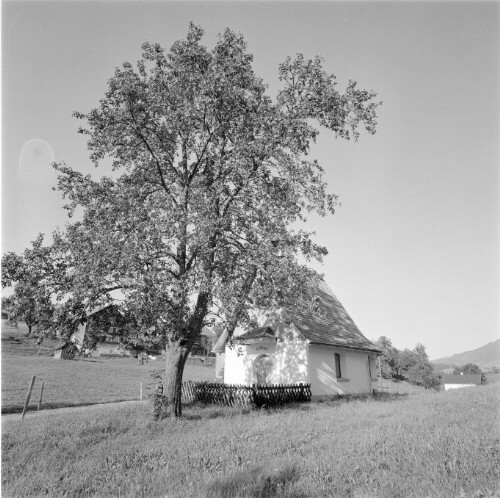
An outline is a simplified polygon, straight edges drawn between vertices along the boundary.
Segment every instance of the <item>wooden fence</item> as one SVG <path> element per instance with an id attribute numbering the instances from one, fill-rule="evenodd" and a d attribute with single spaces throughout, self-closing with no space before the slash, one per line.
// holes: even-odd
<path id="1" fill-rule="evenodd" d="M 182 398 L 184 402 L 201 402 L 207 404 L 214 404 L 228 406 L 256 407 L 269 406 L 273 406 L 295 402 L 309 402 L 311 399 L 311 393 L 310 384 L 277 385 L 239 385 L 216 383 L 187 381 L 182 384 Z"/>

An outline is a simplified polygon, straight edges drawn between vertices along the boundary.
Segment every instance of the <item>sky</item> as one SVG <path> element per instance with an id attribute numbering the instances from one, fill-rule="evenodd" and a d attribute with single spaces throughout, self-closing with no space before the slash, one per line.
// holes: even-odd
<path id="1" fill-rule="evenodd" d="M 425 344 L 431 360 L 479 347 L 500 337 L 499 156 L 500 3 L 496 2 L 233 2 L 100 1 L 96 2 L 2 2 L 2 223 L 1 252 L 22 252 L 40 232 L 48 234 L 67 221 L 60 195 L 52 190 L 57 178 L 49 163 L 55 160 L 97 177 L 107 173 L 106 165 L 95 170 L 88 157 L 85 137 L 76 133 L 80 123 L 72 116 L 73 111 L 87 112 L 97 105 L 116 66 L 139 60 L 143 41 L 157 42 L 168 49 L 174 41 L 185 37 L 190 20 L 205 28 L 204 44 L 212 48 L 218 35 L 227 27 L 243 34 L 254 57 L 254 71 L 268 83 L 271 97 L 279 89 L 278 66 L 288 55 L 323 56 L 325 69 L 336 75 L 340 90 L 352 79 L 362 88 L 376 91 L 381 102 L 376 135 L 362 134 L 358 142 L 337 140 L 325 130 L 311 152 L 323 167 L 330 191 L 343 203 L 332 217 L 311 219 L 307 227 L 316 230 L 316 240 L 330 251 L 321 268 L 326 280 L 365 336 L 373 340 L 385 334 L 399 349 Z"/>

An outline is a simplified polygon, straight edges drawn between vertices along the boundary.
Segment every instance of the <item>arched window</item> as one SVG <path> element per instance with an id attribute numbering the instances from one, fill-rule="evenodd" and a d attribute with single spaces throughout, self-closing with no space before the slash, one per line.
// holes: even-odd
<path id="1" fill-rule="evenodd" d="M 257 384 L 266 384 L 270 382 L 270 378 L 272 367 L 272 362 L 271 358 L 267 355 L 261 355 L 255 360 L 254 365 L 254 373 Z"/>

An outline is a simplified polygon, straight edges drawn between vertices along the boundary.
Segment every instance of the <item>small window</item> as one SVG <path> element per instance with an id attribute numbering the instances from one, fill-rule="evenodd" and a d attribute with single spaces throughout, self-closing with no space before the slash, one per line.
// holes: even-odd
<path id="1" fill-rule="evenodd" d="M 340 359 L 340 355 L 337 353 L 334 354 L 335 359 L 335 363 L 336 375 L 337 378 L 341 378 L 341 374 Z"/>

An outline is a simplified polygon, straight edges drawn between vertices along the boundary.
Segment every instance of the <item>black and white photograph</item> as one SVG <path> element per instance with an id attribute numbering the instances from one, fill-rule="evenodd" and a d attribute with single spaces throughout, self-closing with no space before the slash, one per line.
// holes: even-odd
<path id="1" fill-rule="evenodd" d="M 169 0 L 3 0 L 1 4 L 1 457 L 1 493 L 3 497 L 322 498 L 499 498 L 500 492 L 500 1 Z"/>

